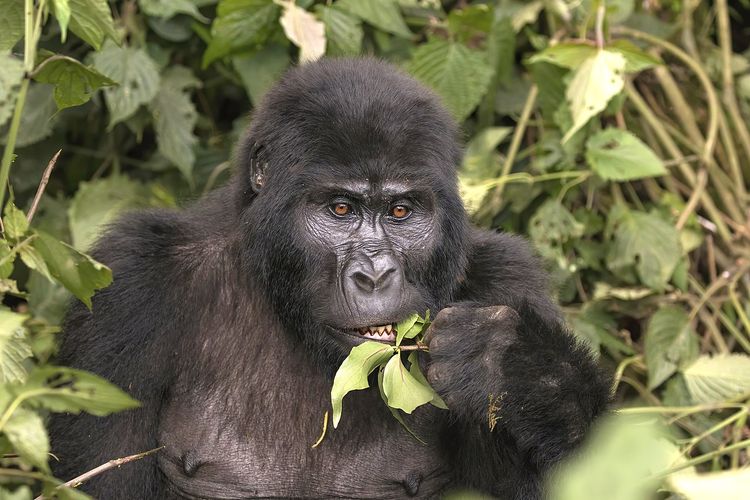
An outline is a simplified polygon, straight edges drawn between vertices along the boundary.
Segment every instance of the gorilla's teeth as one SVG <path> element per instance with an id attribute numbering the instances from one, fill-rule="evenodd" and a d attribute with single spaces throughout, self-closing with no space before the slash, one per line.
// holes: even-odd
<path id="1" fill-rule="evenodd" d="M 392 325 L 390 324 L 386 325 L 385 326 L 385 330 L 389 335 L 392 331 Z"/>
<path id="2" fill-rule="evenodd" d="M 382 336 L 383 332 L 384 332 L 385 328 L 384 326 L 378 326 L 380 327 L 376 327 L 378 334 Z"/>

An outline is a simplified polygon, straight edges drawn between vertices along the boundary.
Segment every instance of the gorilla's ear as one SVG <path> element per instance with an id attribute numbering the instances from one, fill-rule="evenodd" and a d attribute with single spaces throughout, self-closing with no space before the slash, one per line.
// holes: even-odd
<path id="1" fill-rule="evenodd" d="M 268 163 L 263 153 L 264 147 L 258 143 L 254 143 L 250 151 L 249 159 L 250 181 L 251 186 L 254 192 L 259 192 L 265 182 L 266 170 Z"/>

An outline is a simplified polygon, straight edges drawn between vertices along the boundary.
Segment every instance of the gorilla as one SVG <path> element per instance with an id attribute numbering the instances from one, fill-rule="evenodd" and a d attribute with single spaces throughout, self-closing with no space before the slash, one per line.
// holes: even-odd
<path id="1" fill-rule="evenodd" d="M 548 295 L 545 273 L 523 238 L 471 227 L 459 196 L 456 170 L 462 156 L 457 125 L 431 91 L 386 62 L 365 58 L 321 60 L 290 70 L 263 100 L 235 152 L 236 172 L 229 183 L 183 211 L 154 210 L 128 214 L 111 227 L 95 248 L 94 256 L 112 268 L 115 283 L 95 296 L 92 311 L 75 305 L 66 319 L 58 362 L 104 376 L 143 402 L 141 408 L 100 419 L 87 415 L 59 415 L 50 424 L 57 477 L 72 478 L 111 459 L 163 446 L 157 454 L 94 478 L 82 488 L 97 498 L 434 498 L 461 487 L 508 499 L 542 499 L 545 473 L 578 446 L 592 422 L 608 405 L 608 382 L 585 348 L 565 329 L 560 313 Z M 425 338 L 430 352 L 423 355 L 427 379 L 450 408 L 419 407 L 405 421 L 425 443 L 418 442 L 392 417 L 375 388 L 348 394 L 341 423 L 314 448 L 329 401 L 333 375 L 352 347 L 366 340 L 394 343 L 393 325 L 414 312 L 432 311 L 434 320 Z"/>

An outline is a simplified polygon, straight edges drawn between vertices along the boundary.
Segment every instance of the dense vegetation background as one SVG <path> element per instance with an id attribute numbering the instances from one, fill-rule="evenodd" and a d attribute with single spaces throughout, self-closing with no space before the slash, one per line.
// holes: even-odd
<path id="1" fill-rule="evenodd" d="M 43 421 L 49 411 L 87 411 L 102 415 L 135 405 L 125 394 L 94 376 L 50 364 L 64 311 L 72 295 L 88 304 L 93 293 L 111 282 L 110 271 L 84 254 L 104 226 L 125 210 L 141 207 L 179 207 L 225 181 L 230 171 L 231 148 L 265 91 L 290 65 L 322 56 L 370 54 L 391 60 L 436 90 L 462 126 L 468 144 L 459 176 L 467 207 L 478 224 L 529 235 L 554 276 L 555 291 L 572 327 L 615 376 L 614 402 L 621 410 L 592 437 L 591 450 L 563 467 L 552 494 L 559 499 L 744 498 L 750 486 L 750 430 L 747 420 L 750 398 L 750 147 L 750 35 L 747 31 L 748 1 L 636 0 L 437 1 L 432 0 L 161 0 L 0 0 L 0 201 L 4 207 L 0 259 L 0 454 L 0 498 L 29 499 L 34 488 L 66 498 L 87 498 L 48 475 L 49 444 Z"/>

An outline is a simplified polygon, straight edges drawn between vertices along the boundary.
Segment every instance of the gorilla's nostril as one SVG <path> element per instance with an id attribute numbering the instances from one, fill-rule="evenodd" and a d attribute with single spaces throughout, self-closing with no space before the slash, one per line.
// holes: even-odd
<path id="1" fill-rule="evenodd" d="M 376 286 L 376 282 L 371 277 L 366 274 L 362 272 L 355 272 L 351 276 L 357 287 L 364 291 L 369 293 L 373 292 Z"/>

